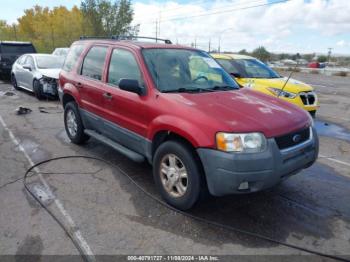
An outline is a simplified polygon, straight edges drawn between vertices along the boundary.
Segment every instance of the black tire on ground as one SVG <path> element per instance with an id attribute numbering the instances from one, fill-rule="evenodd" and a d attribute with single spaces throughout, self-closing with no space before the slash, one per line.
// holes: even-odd
<path id="1" fill-rule="evenodd" d="M 40 84 L 39 80 L 35 79 L 33 82 L 33 90 L 35 95 L 37 99 L 41 100 L 45 98 L 45 96 L 43 92 L 41 82 Z"/>
<path id="2" fill-rule="evenodd" d="M 70 102 L 65 105 L 64 112 L 64 119 L 65 129 L 68 136 L 71 141 L 76 144 L 81 144 L 85 142 L 89 139 L 89 136 L 84 133 L 84 128 L 78 108 L 78 105 L 74 102 Z M 72 116 L 71 113 L 75 117 L 76 125 L 76 131 L 75 133 L 69 130 L 71 130 L 68 125 L 71 125 L 67 122 L 69 119 L 69 115 Z"/>
<path id="3" fill-rule="evenodd" d="M 187 210 L 194 206 L 199 199 L 202 191 L 204 190 L 204 180 L 202 177 L 200 165 L 199 160 L 195 156 L 192 148 L 184 143 L 170 140 L 160 145 L 156 151 L 153 160 L 153 174 L 156 185 L 161 195 L 166 202 L 171 205 L 179 209 L 183 210 Z M 162 160 L 169 155 L 175 155 L 182 162 L 186 169 L 187 173 L 187 188 L 184 195 L 176 197 L 172 196 L 166 189 L 162 182 L 161 174 L 161 170 Z"/>
<path id="4" fill-rule="evenodd" d="M 16 90 L 19 90 L 20 89 L 17 84 L 16 78 L 14 74 L 11 74 L 11 82 L 13 86 Z"/>

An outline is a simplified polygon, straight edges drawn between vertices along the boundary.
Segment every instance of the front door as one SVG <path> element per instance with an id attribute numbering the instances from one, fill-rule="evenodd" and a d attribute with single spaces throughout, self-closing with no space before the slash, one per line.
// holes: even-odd
<path id="1" fill-rule="evenodd" d="M 106 115 L 106 120 L 104 124 L 104 133 L 110 138 L 126 146 L 139 153 L 144 153 L 144 138 L 146 134 L 147 126 L 145 115 L 145 102 L 147 99 L 147 95 L 143 96 L 130 92 L 122 90 L 118 87 L 120 79 L 131 79 L 138 80 L 139 84 L 144 86 L 142 75 L 134 54 L 130 50 L 116 48 L 112 50 L 107 74 L 106 83 L 104 87 L 103 101 L 103 105 Z"/>

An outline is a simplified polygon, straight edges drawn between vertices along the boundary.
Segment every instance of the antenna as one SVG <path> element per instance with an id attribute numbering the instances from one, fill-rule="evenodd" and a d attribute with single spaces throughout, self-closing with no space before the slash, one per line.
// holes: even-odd
<path id="1" fill-rule="evenodd" d="M 279 97 L 284 90 L 284 88 L 285 88 L 293 73 L 295 71 L 298 64 L 299 63 L 297 63 L 290 73 L 281 90 L 277 96 L 279 99 Z"/>

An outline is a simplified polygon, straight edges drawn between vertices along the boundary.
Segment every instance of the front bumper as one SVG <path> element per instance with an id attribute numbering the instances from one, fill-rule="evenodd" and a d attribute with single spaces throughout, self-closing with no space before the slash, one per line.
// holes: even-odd
<path id="1" fill-rule="evenodd" d="M 63 91 L 59 85 L 58 88 L 58 96 L 60 101 L 62 102 L 63 100 Z"/>
<path id="2" fill-rule="evenodd" d="M 277 184 L 288 177 L 310 166 L 316 161 L 318 154 L 318 139 L 316 131 L 312 128 L 313 134 L 309 140 L 293 147 L 282 150 L 279 149 L 274 139 L 268 139 L 268 144 L 267 148 L 264 152 L 256 153 L 229 153 L 211 149 L 199 148 L 197 150 L 203 165 L 208 186 L 210 193 L 215 196 L 220 196 L 230 194 L 235 194 L 255 192 L 269 188 Z M 249 188 L 242 190 L 238 189 L 243 182 L 248 182 Z"/>

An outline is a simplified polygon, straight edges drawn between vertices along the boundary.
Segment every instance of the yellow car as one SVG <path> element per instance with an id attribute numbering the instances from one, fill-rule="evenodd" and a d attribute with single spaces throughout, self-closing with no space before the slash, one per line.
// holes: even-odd
<path id="1" fill-rule="evenodd" d="M 271 95 L 292 103 L 308 111 L 313 116 L 315 116 L 318 105 L 318 101 L 317 96 L 311 86 L 296 80 L 290 78 L 286 85 L 285 84 L 287 78 L 281 76 L 262 62 L 255 58 L 249 56 L 233 54 L 211 54 L 217 61 L 231 76 L 235 77 L 236 81 L 242 86 Z"/>

